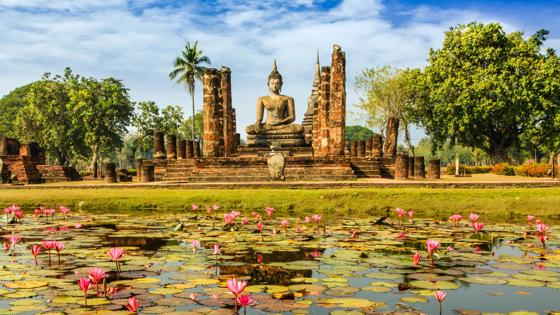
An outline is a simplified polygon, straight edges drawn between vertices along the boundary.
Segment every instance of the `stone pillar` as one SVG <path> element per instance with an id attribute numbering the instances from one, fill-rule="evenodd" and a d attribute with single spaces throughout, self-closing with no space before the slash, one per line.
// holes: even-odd
<path id="1" fill-rule="evenodd" d="M 346 91 L 345 87 L 346 77 L 345 67 L 346 69 L 345 54 L 339 45 L 333 45 L 330 81 L 329 122 L 329 154 L 333 156 L 340 156 L 344 155 L 345 129 L 346 99 Z"/>
<path id="2" fill-rule="evenodd" d="M 424 157 L 422 156 L 416 156 L 414 160 L 414 177 L 417 178 L 422 179 L 426 177 L 425 174 L 425 164 Z"/>
<path id="3" fill-rule="evenodd" d="M 357 157 L 358 145 L 359 144 L 355 141 L 352 141 L 350 144 L 350 156 L 353 157 Z"/>
<path id="4" fill-rule="evenodd" d="M 365 155 L 365 141 L 361 140 L 357 142 L 357 157 L 362 157 L 362 159 Z"/>
<path id="5" fill-rule="evenodd" d="M 187 141 L 183 139 L 178 141 L 177 154 L 177 159 L 185 159 L 186 157 L 186 145 Z"/>
<path id="6" fill-rule="evenodd" d="M 156 131 L 154 134 L 154 159 L 165 159 L 166 157 L 164 143 L 164 136 L 163 132 Z"/>
<path id="7" fill-rule="evenodd" d="M 394 158 L 397 153 L 397 143 L 398 135 L 399 121 L 397 117 L 389 117 L 386 127 L 386 134 L 384 146 L 384 156 Z"/>
<path id="8" fill-rule="evenodd" d="M 143 159 L 137 159 L 136 162 L 137 182 L 138 181 L 140 182 L 142 178 L 142 165 Z"/>
<path id="9" fill-rule="evenodd" d="M 143 174 L 142 178 L 142 182 L 152 182 L 155 180 L 154 173 L 154 165 L 143 165 L 142 168 L 142 174 Z"/>
<path id="10" fill-rule="evenodd" d="M 234 152 L 234 143 L 235 131 L 233 128 L 234 113 L 232 109 L 231 77 L 231 70 L 226 67 L 222 67 L 220 75 L 221 81 L 221 97 L 223 117 L 223 150 L 224 156 L 231 156 Z"/>
<path id="11" fill-rule="evenodd" d="M 365 143 L 365 156 L 367 157 L 371 157 L 372 155 L 372 138 L 368 139 L 367 139 Z"/>
<path id="12" fill-rule="evenodd" d="M 396 156 L 395 161 L 395 179 L 404 179 L 408 178 L 408 156 L 402 153 L 398 153 Z"/>
<path id="13" fill-rule="evenodd" d="M 193 158 L 199 158 L 201 157 L 200 150 L 200 145 L 199 141 L 194 141 L 193 144 Z"/>
<path id="14" fill-rule="evenodd" d="M 375 157 L 382 157 L 383 155 L 383 139 L 381 134 L 374 133 L 373 137 L 372 138 L 372 156 Z"/>
<path id="15" fill-rule="evenodd" d="M 166 138 L 166 143 L 167 159 L 177 159 L 177 139 L 175 135 L 167 135 Z"/>
<path id="16" fill-rule="evenodd" d="M 108 183 L 116 183 L 117 181 L 116 167 L 115 163 L 111 162 L 107 162 L 103 164 L 104 166 L 105 182 Z"/>
<path id="17" fill-rule="evenodd" d="M 220 138 L 223 138 L 223 130 L 222 123 L 223 119 L 220 106 L 221 105 L 220 94 L 220 84 L 221 77 L 218 69 L 208 68 L 204 71 L 203 78 L 203 101 L 204 127 L 203 142 L 204 146 L 203 151 L 204 157 L 216 157 L 220 156 Z"/>
<path id="18" fill-rule="evenodd" d="M 438 159 L 433 159 L 429 161 L 428 173 L 427 177 L 430 179 L 440 179 L 440 160 Z"/>
<path id="19" fill-rule="evenodd" d="M 314 130 L 316 130 L 315 136 L 313 139 L 313 143 L 314 155 L 319 156 L 326 156 L 329 152 L 329 121 L 330 99 L 330 81 L 331 69 L 329 66 L 321 67 L 320 98 L 319 98 L 317 114 L 314 118 Z"/>
<path id="20" fill-rule="evenodd" d="M 188 159 L 192 159 L 194 156 L 194 141 L 192 140 L 187 140 L 186 143 L 186 158 Z"/>
<path id="21" fill-rule="evenodd" d="M 415 171 L 415 157 L 413 156 L 409 156 L 408 159 L 408 174 L 409 178 L 410 178 L 414 177 Z"/>

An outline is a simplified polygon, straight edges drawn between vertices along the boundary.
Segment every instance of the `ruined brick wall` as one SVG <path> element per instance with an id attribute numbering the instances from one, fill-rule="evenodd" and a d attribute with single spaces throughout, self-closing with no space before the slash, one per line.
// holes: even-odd
<path id="1" fill-rule="evenodd" d="M 331 68 L 330 83 L 330 95 L 329 128 L 329 155 L 336 156 L 344 155 L 345 140 L 344 136 L 345 128 L 346 98 L 346 90 L 345 86 L 346 78 L 345 66 L 346 68 L 345 55 L 340 46 L 334 45 L 333 47 Z"/>
<path id="2" fill-rule="evenodd" d="M 204 114 L 203 153 L 204 157 L 217 157 L 222 156 L 220 141 L 223 137 L 223 128 L 222 123 L 223 119 L 223 115 L 221 107 L 221 98 L 220 94 L 221 86 L 221 77 L 220 73 L 217 69 L 209 68 L 204 71 L 203 78 L 203 116 Z"/>
<path id="3" fill-rule="evenodd" d="M 331 69 L 329 66 L 321 67 L 321 86 L 319 103 L 317 113 L 314 118 L 314 128 L 316 132 L 312 142 L 315 156 L 326 156 L 329 152 L 329 121 L 330 99 L 330 81 Z"/>
<path id="4" fill-rule="evenodd" d="M 223 116 L 222 124 L 223 128 L 223 141 L 220 141 L 223 146 L 223 150 L 224 156 L 231 156 L 234 152 L 234 141 L 235 137 L 234 120 L 234 113 L 232 107 L 231 77 L 231 70 L 226 67 L 222 67 L 220 72 L 221 78 L 221 104 Z"/>

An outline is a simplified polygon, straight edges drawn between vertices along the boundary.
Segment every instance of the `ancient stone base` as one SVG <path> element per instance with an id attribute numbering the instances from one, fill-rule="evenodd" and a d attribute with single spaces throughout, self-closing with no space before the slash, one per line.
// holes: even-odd
<path id="1" fill-rule="evenodd" d="M 247 135 L 247 145 L 254 147 L 269 147 L 272 145 L 279 147 L 298 147 L 306 145 L 305 141 L 305 137 L 303 134 L 285 135 L 281 135 L 270 134 L 266 135 Z"/>
<path id="2" fill-rule="evenodd" d="M 41 174 L 42 178 L 45 183 L 51 183 L 73 181 L 77 181 L 82 180 L 80 175 L 76 169 L 72 167 L 61 166 L 55 165 L 37 165 L 37 168 Z"/>

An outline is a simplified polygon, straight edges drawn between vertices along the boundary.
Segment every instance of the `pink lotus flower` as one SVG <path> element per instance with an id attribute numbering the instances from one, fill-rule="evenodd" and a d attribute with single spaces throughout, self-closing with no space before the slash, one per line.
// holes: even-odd
<path id="1" fill-rule="evenodd" d="M 216 255 L 220 255 L 221 253 L 221 249 L 219 245 L 218 244 L 214 244 L 213 249 L 213 254 Z"/>
<path id="2" fill-rule="evenodd" d="M 455 226 L 458 222 L 462 220 L 462 216 L 458 214 L 455 214 L 451 216 L 450 215 L 449 219 L 452 223 L 453 226 Z"/>
<path id="3" fill-rule="evenodd" d="M 474 223 L 475 222 L 477 222 L 479 218 L 479 215 L 477 214 L 471 213 L 469 216 L 469 220 Z"/>
<path id="4" fill-rule="evenodd" d="M 87 291 L 91 288 L 92 280 L 87 277 L 85 277 L 78 280 L 77 283 L 80 289 L 83 291 L 84 295 L 84 302 L 87 307 Z"/>
<path id="5" fill-rule="evenodd" d="M 260 230 L 258 231 L 262 233 L 263 228 L 264 226 L 263 224 L 259 222 L 258 224 L 257 222 L 257 229 Z"/>
<path id="6" fill-rule="evenodd" d="M 241 295 L 236 298 L 236 302 L 244 308 L 244 314 L 246 314 L 246 308 L 255 304 L 255 303 L 254 299 L 253 301 L 250 295 L 249 295 L 243 294 L 245 295 Z"/>
<path id="7" fill-rule="evenodd" d="M 404 209 L 400 208 L 396 208 L 395 211 L 398 217 L 401 218 L 407 215 L 407 213 Z"/>
<path id="8" fill-rule="evenodd" d="M 192 210 L 195 211 L 199 210 L 199 206 L 195 204 L 192 204 L 191 207 Z"/>
<path id="9" fill-rule="evenodd" d="M 212 216 L 212 207 L 208 206 L 207 209 L 207 214 L 208 216 Z"/>
<path id="10" fill-rule="evenodd" d="M 545 224 L 539 223 L 540 224 L 536 224 L 536 229 L 538 234 L 543 234 L 547 233 L 549 226 Z"/>
<path id="11" fill-rule="evenodd" d="M 120 271 L 120 264 L 119 262 L 121 258 L 122 258 L 124 254 L 124 250 L 121 248 L 111 248 L 108 253 L 108 254 L 114 262 L 115 260 L 117 276 Z"/>
<path id="12" fill-rule="evenodd" d="M 480 232 L 484 227 L 484 224 L 479 222 L 474 222 L 473 225 L 473 227 L 476 233 Z"/>
<path id="13" fill-rule="evenodd" d="M 426 249 L 428 253 L 430 260 L 430 261 L 433 265 L 433 254 L 439 249 L 440 245 L 441 245 L 439 241 L 435 240 L 431 240 L 430 239 L 426 240 Z"/>
<path id="14" fill-rule="evenodd" d="M 38 265 L 37 257 L 41 251 L 41 246 L 39 245 L 34 244 L 32 247 L 31 251 L 34 258 L 35 264 L 36 265 Z"/>
<path id="15" fill-rule="evenodd" d="M 265 209 L 265 213 L 266 212 L 268 217 L 270 218 L 268 219 L 272 219 L 273 215 L 275 211 L 275 208 L 270 207 L 266 207 Z"/>
<path id="16" fill-rule="evenodd" d="M 224 217 L 224 220 L 225 224 L 230 225 L 230 224 L 234 224 L 235 220 L 235 217 L 230 213 L 225 213 L 223 217 Z"/>
<path id="17" fill-rule="evenodd" d="M 54 241 L 53 245 L 55 250 L 56 250 L 58 259 L 58 263 L 60 264 L 61 263 L 60 258 L 60 253 L 64 248 L 64 243 L 58 241 Z"/>
<path id="18" fill-rule="evenodd" d="M 78 223 L 77 223 L 73 226 L 77 229 L 80 229 L 82 226 L 82 224 Z"/>
<path id="19" fill-rule="evenodd" d="M 245 216 L 242 220 L 242 224 L 245 225 L 247 225 L 249 223 L 249 219 L 246 217 Z"/>
<path id="20" fill-rule="evenodd" d="M 546 234 L 541 234 L 539 238 L 542 245 L 545 246 L 546 241 L 548 237 Z"/>
<path id="21" fill-rule="evenodd" d="M 99 282 L 101 282 L 105 279 L 106 273 L 105 275 L 105 270 L 101 268 L 92 268 L 87 271 L 87 275 L 93 282 L 96 286 L 96 294 L 98 298 L 99 296 Z"/>
<path id="22" fill-rule="evenodd" d="M 39 217 L 41 215 L 42 211 L 39 209 L 35 209 L 34 211 L 34 215 L 35 217 Z"/>
<path id="23" fill-rule="evenodd" d="M 448 252 L 454 251 L 454 248 L 452 246 L 448 246 L 446 250 Z"/>
<path id="24" fill-rule="evenodd" d="M 51 256 L 50 251 L 54 249 L 55 249 L 55 241 L 51 240 L 43 240 L 42 243 L 43 248 L 44 248 L 47 250 L 48 254 L 49 267 L 51 264 Z"/>
<path id="25" fill-rule="evenodd" d="M 260 254 L 258 254 L 257 257 L 257 262 L 259 265 L 263 263 L 263 256 Z"/>
<path id="26" fill-rule="evenodd" d="M 21 239 L 20 235 L 14 234 L 16 235 L 13 235 L 6 237 L 9 241 L 12 246 L 13 246 L 21 240 Z"/>
<path id="27" fill-rule="evenodd" d="M 140 306 L 139 302 L 138 301 L 135 296 L 133 296 L 128 299 L 128 303 L 126 306 L 129 312 L 136 313 L 137 313 Z"/>
<path id="28" fill-rule="evenodd" d="M 322 218 L 322 216 L 317 214 L 313 214 L 315 215 L 311 215 L 310 218 L 311 222 L 313 222 L 319 224 Z"/>
<path id="29" fill-rule="evenodd" d="M 418 264 L 420 260 L 421 256 L 420 252 L 416 252 L 413 256 L 413 263 L 414 265 L 418 265 Z"/>
<path id="30" fill-rule="evenodd" d="M 241 213 L 238 211 L 236 211 L 234 210 L 230 212 L 230 214 L 235 220 Z"/>
<path id="31" fill-rule="evenodd" d="M 247 281 L 239 281 L 235 278 L 231 278 L 233 279 L 229 279 L 226 283 L 227 288 L 236 296 L 240 294 L 246 287 L 247 285 Z"/>
<path id="32" fill-rule="evenodd" d="M 439 291 L 434 292 L 434 296 L 436 297 L 437 301 L 441 303 L 441 302 L 445 300 L 446 296 L 446 292 L 441 290 L 437 290 Z"/>
<path id="33" fill-rule="evenodd" d="M 305 230 L 300 226 L 296 226 L 295 231 L 298 235 L 299 234 L 303 232 Z"/>
<path id="34" fill-rule="evenodd" d="M 59 208 L 60 212 L 64 215 L 65 219 L 66 217 L 70 211 L 70 209 L 64 206 L 60 206 Z"/>
<path id="35" fill-rule="evenodd" d="M 23 211 L 18 208 L 19 209 L 15 209 L 13 212 L 16 219 L 19 220 L 23 219 L 24 215 Z"/>
<path id="36" fill-rule="evenodd" d="M 310 254 L 313 259 L 316 259 L 322 255 L 322 253 L 316 249 L 312 252 L 310 253 L 312 254 Z"/>
<path id="37" fill-rule="evenodd" d="M 214 211 L 218 211 L 220 208 L 220 207 L 218 204 L 214 204 L 212 207 L 212 208 Z"/>
<path id="38" fill-rule="evenodd" d="M 287 237 L 287 229 L 289 225 L 289 222 L 287 220 L 283 219 L 282 221 L 281 219 L 281 223 L 280 221 L 282 227 L 285 229 L 285 233 Z"/>
<path id="39" fill-rule="evenodd" d="M 194 240 L 191 242 L 192 246 L 192 250 L 194 254 L 196 254 L 198 247 L 199 249 L 201 245 L 199 241 L 198 240 Z"/>

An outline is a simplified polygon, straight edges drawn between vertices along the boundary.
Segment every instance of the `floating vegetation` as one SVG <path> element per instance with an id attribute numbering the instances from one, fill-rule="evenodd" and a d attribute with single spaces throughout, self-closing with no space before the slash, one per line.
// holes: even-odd
<path id="1" fill-rule="evenodd" d="M 484 313 L 525 314 L 559 311 L 557 300 L 560 287 L 560 250 L 558 246 L 558 229 L 531 218 L 526 225 L 480 223 L 481 217 L 474 215 L 455 216 L 448 222 L 417 218 L 410 212 L 399 209 L 395 218 L 360 219 L 312 215 L 305 218 L 276 217 L 273 208 L 264 209 L 260 214 L 226 210 L 216 206 L 202 213 L 197 207 L 189 214 L 140 216 L 109 214 L 75 214 L 66 207 L 59 210 L 39 209 L 27 215 L 15 206 L 6 208 L 6 221 L 2 227 L 4 254 L 0 256 L 0 314 L 114 314 L 130 313 L 153 314 L 226 314 L 237 313 L 333 314 L 428 313 L 463 314 Z"/>

